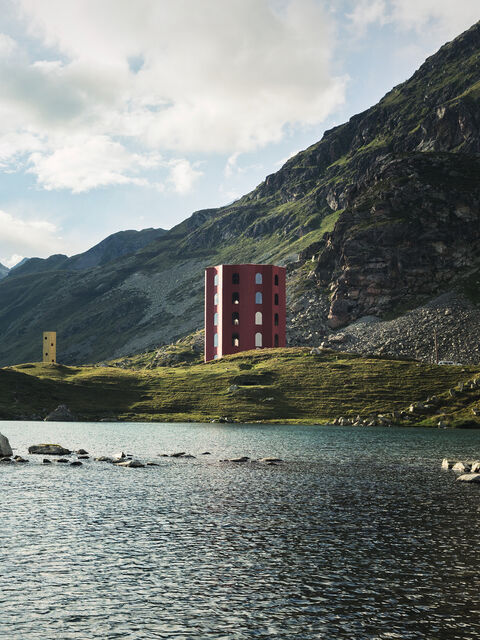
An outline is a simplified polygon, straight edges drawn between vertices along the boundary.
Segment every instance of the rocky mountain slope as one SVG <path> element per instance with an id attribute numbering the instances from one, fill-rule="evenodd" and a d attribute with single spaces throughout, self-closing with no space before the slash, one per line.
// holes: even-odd
<path id="1" fill-rule="evenodd" d="M 8 275 L 9 271 L 9 269 L 2 264 L 0 262 L 0 280 Z"/>
<path id="2" fill-rule="evenodd" d="M 389 320 L 452 289 L 461 290 L 477 313 L 480 257 L 480 22 L 427 60 L 411 79 L 395 88 L 376 105 L 326 133 L 320 141 L 297 155 L 250 193 L 227 207 L 200 211 L 135 253 L 102 264 L 85 258 L 69 263 L 56 256 L 35 267 L 35 273 L 22 269 L 0 282 L 0 330 L 4 337 L 0 351 L 0 364 L 38 359 L 39 336 L 44 329 L 58 330 L 59 356 L 66 363 L 93 361 L 138 352 L 176 339 L 202 326 L 203 314 L 203 267 L 223 262 L 275 262 L 287 265 L 289 276 L 289 344 L 313 344 L 366 315 Z M 72 265 L 85 265 L 80 272 Z"/>

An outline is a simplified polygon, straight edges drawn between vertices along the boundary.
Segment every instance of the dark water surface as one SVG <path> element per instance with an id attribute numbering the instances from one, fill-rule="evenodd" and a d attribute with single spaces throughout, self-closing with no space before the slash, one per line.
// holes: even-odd
<path id="1" fill-rule="evenodd" d="M 83 447 L 96 456 L 126 450 L 141 459 L 157 461 L 161 466 L 142 469 L 119 468 L 90 460 L 81 468 L 40 464 L 43 456 L 31 456 L 29 465 L 0 466 L 3 507 L 0 532 L 1 585 L 0 604 L 0 639 L 26 639 L 169 638 L 191 640 L 297 639 L 389 639 L 468 640 L 480 637 L 480 487 L 455 482 L 453 473 L 439 470 L 442 457 L 480 458 L 480 431 L 280 426 L 124 424 L 67 424 L 2 422 L 0 428 L 21 455 L 33 443 L 56 442 L 73 449 Z M 240 455 L 282 457 L 288 462 L 280 466 L 223 464 L 218 459 Z M 200 456 L 186 461 L 156 457 L 160 453 L 180 450 Z"/>

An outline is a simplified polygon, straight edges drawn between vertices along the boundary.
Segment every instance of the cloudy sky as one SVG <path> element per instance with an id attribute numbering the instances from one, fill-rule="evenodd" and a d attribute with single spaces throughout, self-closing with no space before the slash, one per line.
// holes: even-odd
<path id="1" fill-rule="evenodd" d="M 10 267 L 25 256 L 46 256 L 56 253 L 76 254 L 118 230 L 151 227 L 169 228 L 198 209 L 226 204 L 255 187 L 266 175 L 277 170 L 289 156 L 321 138 L 323 131 L 375 103 L 393 86 L 408 78 L 428 55 L 480 19 L 479 0 L 0 0 L 0 262 Z"/>

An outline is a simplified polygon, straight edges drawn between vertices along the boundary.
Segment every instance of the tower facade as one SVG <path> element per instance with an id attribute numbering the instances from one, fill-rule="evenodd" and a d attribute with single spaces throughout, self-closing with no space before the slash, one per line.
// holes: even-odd
<path id="1" fill-rule="evenodd" d="M 43 332 L 43 363 L 56 363 L 56 332 Z"/>
<path id="2" fill-rule="evenodd" d="M 284 347 L 286 343 L 286 305 L 285 268 L 273 265 L 238 264 L 208 267 L 205 272 L 205 361 L 216 359 L 225 355 L 258 348 Z"/>

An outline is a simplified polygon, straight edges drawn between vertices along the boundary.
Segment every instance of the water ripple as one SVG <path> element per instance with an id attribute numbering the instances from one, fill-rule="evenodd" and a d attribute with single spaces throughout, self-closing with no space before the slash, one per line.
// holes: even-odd
<path id="1" fill-rule="evenodd" d="M 455 484 L 452 474 L 439 472 L 439 460 L 445 455 L 471 456 L 480 450 L 480 433 L 402 430 L 172 425 L 50 425 L 4 423 L 1 429 L 24 455 L 29 444 L 50 439 L 74 448 L 85 447 L 95 456 L 129 448 L 140 457 L 157 460 L 160 466 L 143 469 L 122 469 L 90 460 L 81 468 L 43 464 L 32 456 L 29 465 L 0 467 L 4 499 L 0 540 L 2 575 L 0 637 L 15 639 L 137 639 L 158 638 L 184 640 L 316 639 L 381 640 L 472 640 L 480 635 L 478 579 L 480 552 L 477 542 L 480 493 L 476 487 Z M 220 458 L 246 454 L 251 456 L 276 455 L 289 461 L 278 467 L 220 464 Z M 183 461 L 156 457 L 157 452 L 188 449 L 199 457 Z M 208 449 L 213 456 L 198 455 Z"/>

